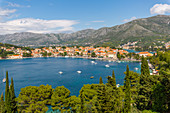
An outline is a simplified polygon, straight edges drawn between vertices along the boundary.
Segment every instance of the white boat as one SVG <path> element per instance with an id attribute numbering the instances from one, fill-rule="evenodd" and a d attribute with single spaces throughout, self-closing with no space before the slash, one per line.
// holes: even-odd
<path id="1" fill-rule="evenodd" d="M 82 71 L 78 71 L 76 72 L 80 74 L 81 72 Z"/>
<path id="2" fill-rule="evenodd" d="M 120 85 L 121 84 L 117 84 L 116 87 L 118 88 Z"/>
<path id="3" fill-rule="evenodd" d="M 62 74 L 64 72 L 60 71 L 59 70 L 59 74 Z"/>
<path id="4" fill-rule="evenodd" d="M 104 66 L 106 67 L 111 67 L 108 65 L 108 64 Z"/>
<path id="5" fill-rule="evenodd" d="M 121 61 L 116 61 L 119 63 L 121 63 Z"/>
<path id="6" fill-rule="evenodd" d="M 111 60 L 108 61 L 111 62 Z"/>
<path id="7" fill-rule="evenodd" d="M 2 81 L 4 84 L 6 82 L 6 78 L 5 77 Z"/>
<path id="8" fill-rule="evenodd" d="M 91 61 L 91 63 L 96 63 L 93 61 Z"/>
<path id="9" fill-rule="evenodd" d="M 65 58 L 69 58 L 69 56 L 65 56 Z"/>
<path id="10" fill-rule="evenodd" d="M 133 68 L 136 70 L 140 69 L 136 67 L 137 68 Z"/>

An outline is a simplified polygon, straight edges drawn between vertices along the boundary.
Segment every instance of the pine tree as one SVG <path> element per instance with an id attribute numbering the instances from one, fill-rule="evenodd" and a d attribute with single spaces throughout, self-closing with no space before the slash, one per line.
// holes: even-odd
<path id="1" fill-rule="evenodd" d="M 3 93 L 1 94 L 0 105 L 0 113 L 5 113 L 5 109 L 4 98 Z"/>
<path id="2" fill-rule="evenodd" d="M 101 78 L 100 76 L 100 80 L 99 84 L 103 84 L 102 76 Z"/>
<path id="3" fill-rule="evenodd" d="M 125 79 L 125 86 L 124 84 L 125 90 L 125 102 L 124 109 L 124 113 L 129 113 L 131 109 L 131 102 L 130 89 L 130 82 L 129 75 L 130 77 L 129 72 L 129 68 L 127 64 L 126 76 Z"/>
<path id="4" fill-rule="evenodd" d="M 80 93 L 80 101 L 81 99 L 80 108 L 80 113 L 85 113 L 85 109 L 84 106 L 85 102 L 84 99 L 83 90 L 81 90 Z"/>
<path id="5" fill-rule="evenodd" d="M 15 113 L 17 111 L 15 98 L 16 98 L 14 89 L 14 85 L 13 78 L 11 78 L 10 92 L 11 102 L 11 107 L 12 113 Z"/>
<path id="6" fill-rule="evenodd" d="M 152 85 L 149 75 L 150 75 L 148 63 L 146 59 L 142 56 L 141 72 L 141 74 L 139 82 L 138 91 L 137 104 L 137 108 L 141 110 L 147 109 L 151 108 L 151 95 Z"/>
<path id="7" fill-rule="evenodd" d="M 5 107 L 6 113 L 11 113 L 11 108 L 10 103 L 11 105 L 10 101 L 10 97 L 9 86 L 8 74 L 8 71 L 6 71 L 6 83 L 5 96 Z"/>
<path id="8" fill-rule="evenodd" d="M 106 91 L 106 86 L 104 84 L 100 84 L 98 85 L 97 94 L 97 101 L 98 103 L 96 107 L 98 112 L 99 113 L 105 113 L 110 112 L 111 108 L 111 104 L 108 102 L 111 100 L 108 99 L 108 95 Z"/>

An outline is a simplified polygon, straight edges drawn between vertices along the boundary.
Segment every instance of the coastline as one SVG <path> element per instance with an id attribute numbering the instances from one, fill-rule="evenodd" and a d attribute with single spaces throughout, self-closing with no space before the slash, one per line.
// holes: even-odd
<path id="1" fill-rule="evenodd" d="M 108 58 L 104 58 L 90 57 L 75 56 L 49 56 L 47 57 L 29 57 L 15 58 L 6 58 L 0 59 L 1 60 L 11 60 L 22 59 L 37 58 L 61 58 L 59 57 L 66 58 L 78 58 L 85 59 L 100 60 L 114 62 L 119 62 L 117 61 L 124 62 L 141 62 L 141 60 L 131 59 L 126 59 L 128 58 L 120 60 L 116 59 Z"/>

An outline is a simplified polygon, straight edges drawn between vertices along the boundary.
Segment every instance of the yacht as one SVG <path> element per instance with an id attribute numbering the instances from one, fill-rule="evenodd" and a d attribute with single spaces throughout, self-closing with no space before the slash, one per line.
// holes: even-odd
<path id="1" fill-rule="evenodd" d="M 137 70 L 140 69 L 136 67 L 133 69 Z"/>
<path id="2" fill-rule="evenodd" d="M 91 63 L 96 63 L 93 61 L 91 61 Z"/>
<path id="3" fill-rule="evenodd" d="M 78 71 L 76 72 L 80 74 L 81 72 L 82 71 Z"/>
<path id="4" fill-rule="evenodd" d="M 60 71 L 59 74 L 62 74 L 64 72 Z"/>
<path id="5" fill-rule="evenodd" d="M 106 67 L 111 67 L 108 65 L 108 64 L 104 66 Z"/>

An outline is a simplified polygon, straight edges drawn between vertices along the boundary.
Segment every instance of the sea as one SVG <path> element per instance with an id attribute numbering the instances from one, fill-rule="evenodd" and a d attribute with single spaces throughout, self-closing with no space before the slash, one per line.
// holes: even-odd
<path id="1" fill-rule="evenodd" d="M 107 83 L 107 76 L 111 76 L 112 75 L 112 71 L 114 70 L 116 79 L 116 83 L 122 85 L 124 84 L 124 79 L 125 75 L 124 73 L 126 70 L 126 66 L 128 65 L 130 70 L 140 73 L 140 66 L 140 62 L 111 62 L 107 61 L 90 59 L 74 58 L 67 58 L 59 57 L 55 58 L 28 58 L 24 59 L 4 60 L 0 60 L 0 93 L 5 92 L 5 83 L 1 82 L 5 76 L 7 70 L 8 71 L 9 77 L 9 83 L 12 76 L 14 80 L 15 93 L 17 97 L 18 96 L 20 92 L 21 88 L 23 88 L 29 86 L 33 86 L 48 85 L 46 84 L 52 85 L 53 88 L 56 88 L 58 86 L 62 86 L 62 85 L 71 91 L 71 95 L 75 95 L 78 96 L 79 94 L 80 89 L 82 88 L 84 84 L 98 84 L 99 82 L 99 78 L 102 77 L 104 83 Z M 89 77 L 94 76 L 93 80 Z M 109 67 L 105 67 L 105 65 L 109 65 Z M 62 74 L 58 74 L 61 70 Z M 77 73 L 77 71 L 81 71 L 81 73 Z M 138 70 L 135 70 L 135 68 L 139 68 Z M 90 62 L 92 61 L 96 62 L 94 63 Z"/>

